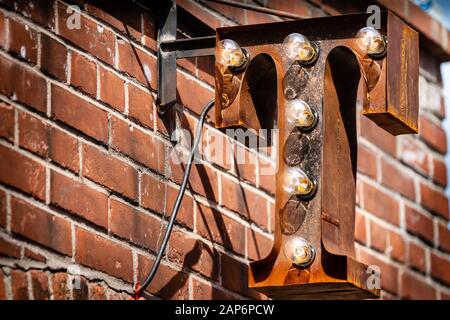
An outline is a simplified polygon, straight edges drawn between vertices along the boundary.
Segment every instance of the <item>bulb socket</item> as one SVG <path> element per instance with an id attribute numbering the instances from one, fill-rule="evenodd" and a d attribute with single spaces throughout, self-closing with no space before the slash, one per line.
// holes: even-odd
<path id="1" fill-rule="evenodd" d="M 250 56 L 248 52 L 245 48 L 241 48 L 242 52 L 243 53 L 245 58 L 244 59 L 243 63 L 239 66 L 228 66 L 228 67 L 231 72 L 236 74 L 241 73 L 246 69 L 250 61 Z"/>
<path id="2" fill-rule="evenodd" d="M 311 111 L 313 118 L 313 120 L 311 124 L 306 126 L 297 126 L 298 130 L 305 133 L 308 132 L 312 131 L 316 126 L 318 122 L 318 113 L 314 107 L 309 107 Z"/>
<path id="3" fill-rule="evenodd" d="M 301 66 L 306 67 L 314 65 L 317 61 L 320 53 L 320 48 L 316 42 L 312 41 L 309 42 L 314 51 L 314 53 L 312 57 L 308 60 L 298 60 L 298 62 Z"/>
<path id="4" fill-rule="evenodd" d="M 312 177 L 307 176 L 311 184 L 311 188 L 308 193 L 302 194 L 300 194 L 296 193 L 297 198 L 303 201 L 307 201 L 312 199 L 315 195 L 317 191 L 317 184 L 316 180 Z"/>

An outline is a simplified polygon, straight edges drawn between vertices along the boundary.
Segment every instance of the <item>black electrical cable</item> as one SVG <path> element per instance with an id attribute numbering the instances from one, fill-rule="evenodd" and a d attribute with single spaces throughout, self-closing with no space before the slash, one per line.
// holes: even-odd
<path id="1" fill-rule="evenodd" d="M 200 115 L 199 121 L 196 130 L 196 134 L 191 151 L 190 152 L 185 172 L 182 181 L 171 215 L 162 243 L 155 261 L 148 275 L 145 280 L 141 285 L 135 292 L 137 296 L 140 296 L 141 294 L 147 287 L 151 282 L 156 274 L 166 249 L 169 238 L 182 200 L 184 195 L 189 178 L 190 173 L 196 150 L 200 142 L 203 125 L 205 121 L 206 117 L 208 113 L 214 105 L 214 101 L 210 101 L 203 109 Z"/>

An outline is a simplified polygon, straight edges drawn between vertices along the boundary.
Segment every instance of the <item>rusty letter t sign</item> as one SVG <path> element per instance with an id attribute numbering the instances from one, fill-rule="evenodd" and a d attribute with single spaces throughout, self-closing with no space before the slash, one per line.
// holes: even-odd
<path id="1" fill-rule="evenodd" d="M 376 270 L 356 260 L 354 245 L 356 172 L 357 164 L 356 103 L 358 87 L 361 79 L 363 94 L 363 114 L 393 135 L 418 133 L 418 34 L 390 12 L 381 12 L 381 29 L 366 26 L 369 14 L 359 14 L 309 19 L 259 25 L 219 28 L 216 35 L 216 126 L 221 128 L 239 126 L 251 129 L 278 129 L 278 140 L 270 142 L 277 148 L 276 211 L 275 239 L 273 249 L 265 259 L 251 263 L 249 269 L 249 286 L 273 298 L 298 299 L 375 298 L 380 296 L 380 289 L 373 277 L 378 275 Z"/>

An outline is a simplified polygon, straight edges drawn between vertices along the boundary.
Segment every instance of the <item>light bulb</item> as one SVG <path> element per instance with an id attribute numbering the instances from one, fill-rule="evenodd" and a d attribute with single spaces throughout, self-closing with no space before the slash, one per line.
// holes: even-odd
<path id="1" fill-rule="evenodd" d="M 287 193 L 299 196 L 305 198 L 307 198 L 313 195 L 315 190 L 315 183 L 307 176 L 305 172 L 298 168 L 289 168 L 284 172 L 283 179 L 283 188 Z"/>
<path id="2" fill-rule="evenodd" d="M 314 248 L 310 245 L 308 241 L 301 237 L 297 236 L 293 236 L 285 242 L 283 250 L 286 257 L 295 265 L 299 267 L 306 267 L 310 265 L 313 261 L 315 257 L 315 252 Z"/>
<path id="3" fill-rule="evenodd" d="M 230 39 L 225 39 L 220 41 L 217 45 L 216 58 L 219 63 L 225 66 L 233 68 L 238 68 L 243 67 L 246 63 L 248 59 L 246 52 L 234 41 Z"/>
<path id="4" fill-rule="evenodd" d="M 291 33 L 285 38 L 283 42 L 286 54 L 290 59 L 297 60 L 304 64 L 309 64 L 313 63 L 316 59 L 318 54 L 318 50 L 304 35 L 297 33 Z"/>
<path id="5" fill-rule="evenodd" d="M 285 112 L 287 121 L 291 126 L 295 126 L 301 128 L 299 129 L 308 130 L 314 127 L 317 122 L 317 118 L 316 115 L 306 102 L 300 99 L 296 99 L 286 102 L 286 110 Z"/>
<path id="6" fill-rule="evenodd" d="M 367 54 L 372 57 L 380 57 L 384 56 L 386 50 L 387 44 L 385 39 L 383 35 L 381 35 L 379 31 L 372 27 L 365 27 L 360 29 L 356 35 L 357 40 L 357 44 L 360 49 Z"/>

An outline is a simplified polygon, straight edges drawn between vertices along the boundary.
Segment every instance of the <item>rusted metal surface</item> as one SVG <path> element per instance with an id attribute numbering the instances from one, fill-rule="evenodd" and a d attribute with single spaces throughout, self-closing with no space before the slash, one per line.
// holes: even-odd
<path id="1" fill-rule="evenodd" d="M 362 55 L 358 50 L 354 36 L 359 29 L 365 26 L 368 15 L 363 14 L 302 20 L 255 26 L 222 28 L 217 30 L 217 41 L 227 38 L 233 39 L 248 51 L 252 60 L 245 72 L 238 74 L 224 72 L 216 65 L 216 126 L 221 127 L 242 126 L 253 129 L 270 129 L 274 124 L 267 120 L 271 115 L 276 119 L 279 132 L 277 174 L 281 175 L 289 167 L 299 168 L 318 182 L 316 196 L 305 202 L 283 191 L 282 179 L 276 179 L 275 230 L 274 246 L 267 258 L 249 264 L 249 286 L 264 293 L 273 298 L 309 299 L 313 298 L 373 298 L 379 296 L 381 290 L 368 287 L 368 277 L 367 266 L 355 260 L 354 246 L 355 202 L 357 149 L 356 128 L 356 99 L 358 84 L 361 77 L 367 93 L 363 112 L 392 134 L 416 132 L 417 126 L 417 79 L 416 53 L 407 52 L 406 48 L 414 49 L 417 38 L 415 33 L 403 26 L 399 29 L 397 17 L 385 12 L 382 16 L 382 34 L 387 35 L 389 43 L 400 41 L 402 50 L 392 45 L 388 49 L 388 56 L 376 62 Z M 289 33 L 300 32 L 320 46 L 320 55 L 314 66 L 302 67 L 287 60 L 284 53 L 282 41 Z M 285 122 L 285 107 L 287 100 L 299 98 L 305 101 L 319 113 L 318 125 L 309 132 L 288 129 Z M 281 251 L 283 246 L 292 236 L 302 236 L 316 249 L 316 258 L 309 267 L 299 268 L 292 264 Z M 397 78 L 390 74 L 390 69 L 397 70 Z"/>

